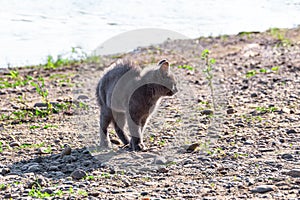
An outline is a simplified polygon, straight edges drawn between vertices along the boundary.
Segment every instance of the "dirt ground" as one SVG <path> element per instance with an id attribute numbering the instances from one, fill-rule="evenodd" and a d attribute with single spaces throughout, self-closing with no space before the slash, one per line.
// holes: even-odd
<path id="1" fill-rule="evenodd" d="M 91 59 L 56 68 L 34 67 L 11 69 L 0 69 L 0 198 L 15 199 L 45 198 L 50 199 L 286 199 L 299 199 L 300 193 L 300 28 L 293 29 L 271 29 L 262 33 L 254 33 L 242 32 L 236 35 L 167 41 L 160 45 L 138 48 L 129 53 Z M 176 96 L 163 99 L 156 113 L 151 119 L 145 132 L 144 142 L 149 149 L 145 152 L 132 152 L 123 148 L 113 130 L 109 130 L 114 143 L 114 149 L 106 152 L 94 152 L 94 146 L 98 144 L 99 112 L 95 97 L 96 84 L 108 66 L 118 59 L 129 59 L 143 66 L 155 63 L 166 57 L 171 63 L 171 70 L 177 77 L 180 91 Z M 212 65 L 212 72 L 204 72 L 208 67 L 200 55 L 205 48 L 210 51 L 209 58 L 217 60 Z M 212 79 L 207 78 L 211 73 Z"/>

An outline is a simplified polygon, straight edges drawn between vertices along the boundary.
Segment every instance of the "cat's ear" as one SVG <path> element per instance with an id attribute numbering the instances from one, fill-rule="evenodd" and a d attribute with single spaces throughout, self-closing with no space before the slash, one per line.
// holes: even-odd
<path id="1" fill-rule="evenodd" d="M 168 61 L 166 60 L 162 60 L 157 64 L 161 67 L 159 69 L 162 74 L 164 75 L 168 75 L 170 70 L 170 66 Z"/>

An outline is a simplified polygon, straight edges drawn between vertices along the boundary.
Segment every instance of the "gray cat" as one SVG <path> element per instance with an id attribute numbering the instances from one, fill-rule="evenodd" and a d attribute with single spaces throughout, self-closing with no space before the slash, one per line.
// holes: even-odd
<path id="1" fill-rule="evenodd" d="M 107 128 L 112 121 L 117 134 L 121 141 L 126 145 L 130 144 L 130 148 L 135 151 L 145 150 L 145 147 L 143 143 L 143 131 L 149 117 L 153 112 L 161 97 L 174 95 L 177 92 L 175 76 L 170 72 L 170 67 L 167 60 L 161 60 L 156 67 L 147 67 L 143 70 L 138 66 L 129 61 L 120 61 L 114 64 L 111 67 L 99 81 L 96 92 L 97 99 L 100 106 L 100 147 L 111 147 L 111 143 L 107 132 Z M 131 138 L 124 132 L 124 127 L 127 122 Z"/>

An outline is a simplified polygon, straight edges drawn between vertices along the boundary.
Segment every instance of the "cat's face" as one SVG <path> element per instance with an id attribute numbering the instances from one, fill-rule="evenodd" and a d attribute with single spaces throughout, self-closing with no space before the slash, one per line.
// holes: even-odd
<path id="1" fill-rule="evenodd" d="M 169 64 L 167 60 L 161 60 L 158 64 L 159 66 L 160 80 L 163 85 L 165 89 L 165 95 L 167 96 L 171 96 L 178 92 L 177 87 L 177 81 L 175 75 L 170 72 L 170 68 Z"/>

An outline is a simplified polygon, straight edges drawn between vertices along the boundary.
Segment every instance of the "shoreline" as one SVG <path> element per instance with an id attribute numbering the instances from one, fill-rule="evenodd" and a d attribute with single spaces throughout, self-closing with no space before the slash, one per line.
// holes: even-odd
<path id="1" fill-rule="evenodd" d="M 300 25 L 296 26 L 292 27 L 294 28 L 279 28 L 275 27 L 273 28 L 269 28 L 264 31 L 241 31 L 235 34 L 225 34 L 209 36 L 199 36 L 195 38 L 179 39 L 172 39 L 173 41 L 176 40 L 195 40 L 199 38 L 212 38 L 210 37 L 217 38 L 224 38 L 229 36 L 236 37 L 234 36 L 239 36 L 253 34 L 261 34 L 265 33 L 270 32 L 273 30 L 279 30 L 279 32 L 285 32 L 288 30 L 295 30 L 299 29 Z M 57 55 L 56 60 L 52 55 L 48 55 L 45 59 L 46 61 L 50 57 L 52 58 L 52 62 L 56 62 L 60 60 L 61 59 L 70 61 L 70 62 L 78 60 L 78 59 L 71 59 L 69 58 L 73 56 L 80 57 L 84 57 L 83 59 L 79 59 L 80 60 L 84 60 L 93 58 L 94 56 L 89 55 L 88 57 L 84 51 L 83 53 L 80 47 L 72 47 L 70 52 L 65 52 L 61 54 Z M 161 43 L 150 44 L 143 46 L 137 46 L 129 51 L 125 52 L 120 52 L 112 54 L 104 55 L 98 55 L 94 57 L 100 56 L 109 57 L 113 57 L 119 55 L 130 53 L 136 49 L 142 48 L 146 48 L 150 46 L 158 46 L 163 43 L 167 41 L 168 39 Z M 35 65 L 14 66 L 10 67 L 10 66 L 0 68 L 0 72 L 9 69 L 28 68 L 38 66 L 43 66 L 47 65 L 47 62 L 43 63 L 42 63 Z M 77 54 L 72 51 L 76 50 L 77 49 L 81 52 Z M 118 34 L 120 35 L 115 36 L 115 37 L 119 36 L 118 37 L 122 35 L 123 34 Z M 72 55 L 70 56 L 62 56 L 64 55 Z M 179 35 L 181 34 L 179 33 L 175 33 Z"/>
<path id="2" fill-rule="evenodd" d="M 202 37 L 195 39 L 167 41 L 159 45 L 138 48 L 133 52 L 98 58 L 93 57 L 90 61 L 70 63 L 66 60 L 54 61 L 45 66 L 0 70 L 0 106 L 1 110 L 0 127 L 0 197 L 7 198 L 58 198 L 127 199 L 153 199 L 238 198 L 251 199 L 258 198 L 279 199 L 298 198 L 300 189 L 299 184 L 300 137 L 300 27 L 292 29 L 271 29 L 267 32 L 255 33 L 244 32 L 237 35 L 226 35 L 215 37 Z M 181 93 L 174 98 L 163 99 L 162 104 L 146 129 L 145 144 L 150 147 L 150 151 L 134 154 L 120 150 L 118 145 L 113 145 L 120 153 L 107 160 L 98 158 L 90 154 L 86 147 L 97 140 L 99 108 L 96 104 L 94 92 L 98 80 L 107 66 L 118 58 L 131 59 L 138 64 L 143 65 L 156 62 L 162 58 L 167 58 L 181 84 Z M 213 102 L 208 80 L 203 72 L 206 68 L 205 62 L 201 59 L 201 53 L 205 48 L 210 51 L 209 57 L 217 60 L 213 70 L 215 95 L 222 112 L 219 122 L 209 115 L 214 112 Z M 207 146 L 208 131 L 212 127 L 219 131 L 219 141 Z M 200 143 L 200 147 L 191 152 L 174 151 L 170 150 L 182 150 L 181 146 Z M 153 155 L 160 165 L 152 165 Z M 67 151 L 70 146 L 71 152 Z"/>

